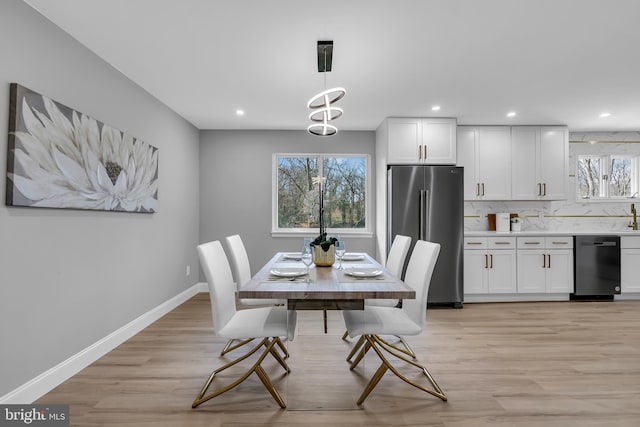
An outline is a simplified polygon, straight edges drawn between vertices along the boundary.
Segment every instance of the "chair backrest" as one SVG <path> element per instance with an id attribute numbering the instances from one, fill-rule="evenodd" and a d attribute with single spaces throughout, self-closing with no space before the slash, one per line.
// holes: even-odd
<path id="1" fill-rule="evenodd" d="M 230 262 L 237 289 L 240 289 L 251 280 L 251 273 L 250 262 L 243 242 L 240 236 L 236 234 L 225 238 L 229 251 Z"/>
<path id="2" fill-rule="evenodd" d="M 211 304 L 213 327 L 216 334 L 222 329 L 236 312 L 235 303 L 235 290 L 231 270 L 223 248 L 219 241 L 214 241 L 198 245 L 197 249 L 201 267 L 205 275 L 208 285 Z"/>
<path id="3" fill-rule="evenodd" d="M 403 299 L 402 308 L 415 323 L 423 327 L 425 322 L 428 291 L 432 276 L 440 250 L 440 245 L 436 243 L 420 240 L 418 240 L 415 245 L 407 267 L 404 282 L 416 292 L 416 299 Z"/>
<path id="4" fill-rule="evenodd" d="M 411 243 L 411 237 L 402 235 L 396 235 L 390 248 L 386 263 L 386 268 L 398 278 L 402 278 L 402 274 L 406 259 Z"/>

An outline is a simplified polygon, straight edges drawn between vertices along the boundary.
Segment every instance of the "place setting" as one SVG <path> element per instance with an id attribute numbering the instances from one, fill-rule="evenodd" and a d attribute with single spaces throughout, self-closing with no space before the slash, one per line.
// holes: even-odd
<path id="1" fill-rule="evenodd" d="M 391 279 L 387 278 L 382 269 L 378 268 L 350 267 L 352 268 L 346 268 L 340 271 L 339 274 L 341 282 L 347 282 L 368 281 L 375 280 L 386 281 L 384 280 L 390 281 Z"/>
<path id="2" fill-rule="evenodd" d="M 274 268 L 269 270 L 269 274 L 268 281 L 296 281 L 308 279 L 310 273 L 304 268 Z"/>

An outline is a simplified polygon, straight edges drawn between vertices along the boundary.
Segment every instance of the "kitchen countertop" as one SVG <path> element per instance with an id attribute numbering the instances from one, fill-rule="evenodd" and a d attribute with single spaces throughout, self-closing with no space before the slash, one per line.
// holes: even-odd
<path id="1" fill-rule="evenodd" d="M 500 232 L 484 230 L 464 230 L 464 237 L 516 237 L 520 236 L 524 237 L 531 236 L 545 236 L 590 235 L 609 235 L 632 236 L 640 236 L 640 230 L 619 230 L 615 231 L 609 230 L 539 230 L 525 230 L 518 232 Z"/>

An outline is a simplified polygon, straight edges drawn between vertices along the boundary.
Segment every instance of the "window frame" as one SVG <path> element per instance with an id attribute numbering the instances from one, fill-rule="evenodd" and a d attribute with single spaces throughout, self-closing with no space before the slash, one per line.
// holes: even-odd
<path id="1" fill-rule="evenodd" d="M 366 200 L 365 205 L 365 227 L 360 229 L 350 228 L 327 228 L 327 233 L 337 235 L 355 237 L 364 237 L 369 238 L 373 236 L 373 226 L 374 218 L 372 218 L 373 208 L 373 175 L 371 155 L 362 153 L 315 153 L 273 153 L 272 158 L 272 210 L 271 235 L 275 237 L 314 237 L 319 234 L 319 228 L 278 228 L 278 159 L 285 157 L 318 157 L 321 170 L 324 158 L 335 158 L 356 157 L 365 159 L 365 196 Z"/>
<path id="2" fill-rule="evenodd" d="M 640 156 L 626 153 L 617 153 L 613 152 L 601 153 L 576 153 L 575 166 L 575 193 L 576 201 L 581 203 L 616 202 L 626 202 L 639 199 L 638 192 L 640 189 L 640 172 L 638 169 L 640 166 Z M 585 198 L 581 197 L 579 176 L 580 162 L 582 157 L 598 158 L 601 164 L 600 177 L 600 190 L 601 196 Z M 631 164 L 632 196 L 627 197 L 623 196 L 610 196 L 610 178 L 611 174 L 610 167 L 612 159 L 631 159 Z"/>

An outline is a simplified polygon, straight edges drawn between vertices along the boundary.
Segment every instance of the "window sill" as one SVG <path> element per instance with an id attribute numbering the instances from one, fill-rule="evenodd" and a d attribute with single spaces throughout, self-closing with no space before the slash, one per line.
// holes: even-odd
<path id="1" fill-rule="evenodd" d="M 311 237 L 315 238 L 318 234 L 318 231 L 300 230 L 285 230 L 287 231 L 271 230 L 271 237 L 297 237 L 295 238 Z M 352 238 L 372 238 L 374 235 L 374 233 L 370 231 L 332 230 L 327 230 L 327 234 L 330 236 L 333 235 L 337 235 Z"/>
<path id="2" fill-rule="evenodd" d="M 593 198 L 595 199 L 587 198 L 577 198 L 575 203 L 626 203 L 636 203 L 640 202 L 640 198 L 635 197 L 633 198 Z"/>

